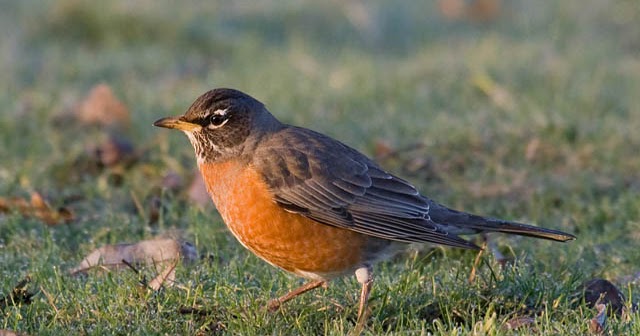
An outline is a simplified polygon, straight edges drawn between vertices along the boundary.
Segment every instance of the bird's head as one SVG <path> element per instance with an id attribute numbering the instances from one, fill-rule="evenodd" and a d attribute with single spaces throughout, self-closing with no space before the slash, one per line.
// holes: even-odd
<path id="1" fill-rule="evenodd" d="M 262 103 L 250 96 L 238 90 L 219 88 L 207 92 L 197 98 L 184 115 L 180 116 L 163 118 L 154 122 L 154 126 L 180 130 L 187 135 L 194 148 L 199 163 L 221 161 L 243 155 L 246 146 L 259 139 L 264 133 L 277 128 L 281 125 L 266 109 Z"/>

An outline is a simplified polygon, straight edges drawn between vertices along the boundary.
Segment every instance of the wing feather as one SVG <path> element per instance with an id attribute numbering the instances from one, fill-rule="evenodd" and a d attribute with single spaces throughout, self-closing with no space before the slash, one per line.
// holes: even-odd
<path id="1" fill-rule="evenodd" d="M 265 180 L 275 195 L 274 201 L 288 211 L 298 213 L 321 223 L 351 230 L 376 237 L 403 242 L 428 242 L 468 248 L 477 248 L 474 244 L 446 231 L 429 218 L 429 200 L 421 195 L 410 183 L 386 172 L 365 156 L 353 149 L 337 141 L 315 132 L 303 128 L 287 127 L 267 139 L 258 153 L 254 155 L 252 163 L 262 172 Z"/>

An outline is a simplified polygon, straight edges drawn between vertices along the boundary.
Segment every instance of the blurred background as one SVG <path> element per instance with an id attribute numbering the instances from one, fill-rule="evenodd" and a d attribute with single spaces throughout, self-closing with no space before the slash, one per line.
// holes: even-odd
<path id="1" fill-rule="evenodd" d="M 3 191 L 51 185 L 49 167 L 88 151 L 84 137 L 95 138 L 97 128 L 121 135 L 134 144 L 165 145 L 147 152 L 156 160 L 166 156 L 190 158 L 191 151 L 184 138 L 150 127 L 150 123 L 163 116 L 181 114 L 199 94 L 216 87 L 238 88 L 261 100 L 281 120 L 323 131 L 369 154 L 394 158 L 397 150 L 418 149 L 403 156 L 418 160 L 398 168 L 394 160 L 387 162 L 388 168 L 408 169 L 420 178 L 451 178 L 442 189 L 436 182 L 434 193 L 481 184 L 521 182 L 519 193 L 531 193 L 552 174 L 558 178 L 545 189 L 567 184 L 559 197 L 578 188 L 638 187 L 638 149 L 640 118 L 640 11 L 637 1 L 548 1 L 543 4 L 524 1 L 477 0 L 407 1 L 392 4 L 384 1 L 280 1 L 186 2 L 182 4 L 160 4 L 150 1 L 94 3 L 84 0 L 2 2 L 0 56 L 2 114 L 0 118 Z M 477 194 L 508 193 L 510 186 L 478 186 Z M 541 173 L 523 178 L 521 170 Z"/>
<path id="2" fill-rule="evenodd" d="M 540 252 L 540 243 L 518 239 L 519 248 L 558 268 L 572 267 L 585 277 L 604 277 L 629 290 L 628 296 L 637 297 L 640 257 L 637 247 L 640 229 L 640 3 L 635 0 L 565 0 L 313 1 L 309 0 L 251 1 L 39 1 L 0 1 L 0 193 L 6 214 L 0 218 L 0 252 L 8 287 L 26 272 L 39 274 L 45 282 L 53 276 L 46 271 L 48 264 L 71 266 L 95 246 L 176 230 L 195 241 L 200 253 L 214 253 L 211 246 L 239 246 L 218 236 L 224 230 L 206 197 L 198 190 L 193 153 L 186 137 L 150 126 L 157 118 L 183 113 L 199 94 L 216 87 L 237 88 L 262 101 L 280 120 L 324 132 L 378 159 L 382 166 L 409 179 L 427 195 L 456 208 L 566 230 L 580 237 L 576 242 Z M 66 209 L 49 220 L 72 222 L 50 231 L 36 219 L 24 221 L 15 199 L 29 201 L 37 191 L 52 209 Z M 197 222 L 216 221 L 215 230 Z M 189 208 L 196 202 L 204 211 Z"/>

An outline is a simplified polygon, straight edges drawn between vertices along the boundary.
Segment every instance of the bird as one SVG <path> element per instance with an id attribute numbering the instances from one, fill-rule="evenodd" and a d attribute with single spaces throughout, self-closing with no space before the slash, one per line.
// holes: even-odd
<path id="1" fill-rule="evenodd" d="M 194 148 L 197 164 L 211 198 L 228 229 L 243 246 L 268 263 L 308 280 L 305 284 L 269 302 L 268 309 L 274 312 L 283 303 L 303 293 L 328 284 L 333 278 L 354 274 L 361 287 L 356 328 L 364 328 L 367 307 L 374 280 L 373 268 L 376 263 L 394 255 L 411 243 L 428 243 L 468 249 L 480 249 L 477 245 L 459 236 L 489 232 L 499 232 L 563 242 L 575 239 L 574 235 L 560 231 L 467 213 L 449 208 L 423 195 L 409 182 L 385 170 L 370 158 L 353 148 L 322 133 L 280 122 L 260 101 L 238 90 L 218 87 L 199 96 L 183 115 L 162 118 L 154 122 L 155 126 L 183 131 Z"/>

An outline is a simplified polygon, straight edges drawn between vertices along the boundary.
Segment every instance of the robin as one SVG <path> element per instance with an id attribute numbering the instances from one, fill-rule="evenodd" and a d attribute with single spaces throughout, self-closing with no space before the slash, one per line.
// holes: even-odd
<path id="1" fill-rule="evenodd" d="M 571 234 L 514 222 L 480 216 L 450 209 L 421 194 L 412 184 L 386 171 L 368 157 L 343 143 L 315 131 L 282 123 L 273 116 L 261 102 L 242 92 L 231 89 L 222 88 L 209 91 L 197 98 L 184 115 L 159 119 L 153 125 L 183 131 L 194 147 L 198 165 L 208 191 L 226 225 L 242 245 L 267 262 L 311 281 L 270 302 L 268 307 L 274 311 L 283 303 L 303 293 L 322 286 L 335 277 L 353 273 L 362 286 L 356 327 L 364 324 L 366 307 L 373 282 L 372 268 L 375 263 L 392 255 L 408 243 L 430 243 L 469 249 L 480 249 L 476 245 L 458 236 L 486 232 L 500 232 L 564 242 L 576 238 Z"/>

